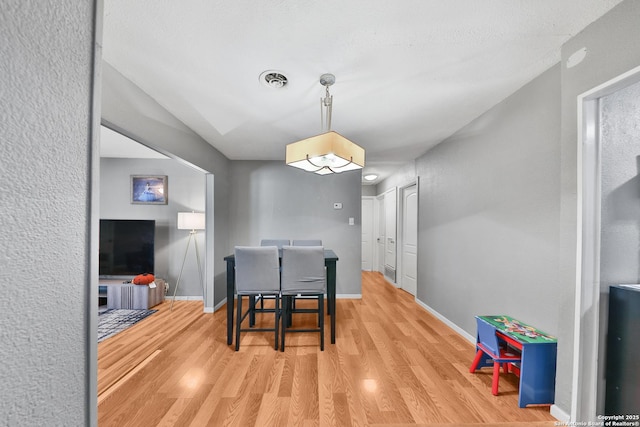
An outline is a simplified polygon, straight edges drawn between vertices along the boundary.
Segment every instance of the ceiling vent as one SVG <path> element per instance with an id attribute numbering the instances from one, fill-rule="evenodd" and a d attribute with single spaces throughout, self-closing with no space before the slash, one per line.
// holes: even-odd
<path id="1" fill-rule="evenodd" d="M 269 87 L 279 89 L 277 88 L 282 88 L 288 83 L 288 79 L 281 71 L 268 70 L 262 73 L 261 73 L 259 78 L 260 82 Z"/>

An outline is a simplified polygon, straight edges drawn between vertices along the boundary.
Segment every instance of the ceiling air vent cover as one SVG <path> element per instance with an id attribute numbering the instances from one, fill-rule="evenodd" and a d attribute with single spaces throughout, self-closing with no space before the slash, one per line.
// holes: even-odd
<path id="1" fill-rule="evenodd" d="M 269 70 L 260 74 L 259 78 L 260 82 L 269 87 L 274 88 L 281 88 L 285 86 L 288 82 L 287 77 L 280 71 Z"/>

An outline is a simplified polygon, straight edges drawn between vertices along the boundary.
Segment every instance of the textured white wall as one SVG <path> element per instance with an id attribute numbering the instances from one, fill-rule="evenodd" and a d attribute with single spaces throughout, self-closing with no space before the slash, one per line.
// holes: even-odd
<path id="1" fill-rule="evenodd" d="M 89 390 L 88 334 L 90 309 L 88 301 L 90 180 L 89 175 L 93 48 L 94 2 L 83 0 L 48 2 L 36 0 L 3 0 L 0 9 L 0 166 L 0 281 L 4 289 L 0 303 L 0 424 L 10 426 L 78 426 L 88 424 L 90 395 L 96 391 Z"/>
<path id="2" fill-rule="evenodd" d="M 609 286 L 627 283 L 640 283 L 640 143 L 640 82 L 601 98 L 601 245 L 600 278 L 601 301 L 600 306 L 600 335 L 598 389 L 599 407 L 598 413 L 604 414 L 607 334 L 608 326 L 608 306 Z"/>
<path id="3" fill-rule="evenodd" d="M 600 283 L 602 292 L 608 293 L 610 285 L 625 283 L 638 283 L 640 275 L 640 191 L 639 161 L 640 163 L 640 82 L 601 99 L 601 172 L 602 180 L 601 187 L 602 205 L 601 222 L 601 254 Z"/>

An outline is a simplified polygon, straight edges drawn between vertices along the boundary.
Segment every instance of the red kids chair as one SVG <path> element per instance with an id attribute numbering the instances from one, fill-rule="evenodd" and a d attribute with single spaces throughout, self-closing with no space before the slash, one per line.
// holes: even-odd
<path id="1" fill-rule="evenodd" d="M 506 344 L 501 345 L 496 334 L 496 329 L 485 321 L 477 318 L 478 339 L 477 346 L 477 352 L 470 369 L 471 374 L 475 372 L 482 359 L 487 357 L 493 360 L 493 371 L 492 394 L 497 396 L 500 372 L 501 364 L 505 373 L 509 373 L 509 364 L 518 363 L 521 361 L 521 355 L 513 353 L 507 350 Z"/>

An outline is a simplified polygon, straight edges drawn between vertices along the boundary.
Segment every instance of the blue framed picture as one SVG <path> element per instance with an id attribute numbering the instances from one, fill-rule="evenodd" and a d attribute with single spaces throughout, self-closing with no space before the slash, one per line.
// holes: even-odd
<path id="1" fill-rule="evenodd" d="M 159 204 L 166 205 L 168 201 L 167 186 L 168 188 L 168 176 L 135 175 L 131 175 L 131 204 Z"/>

